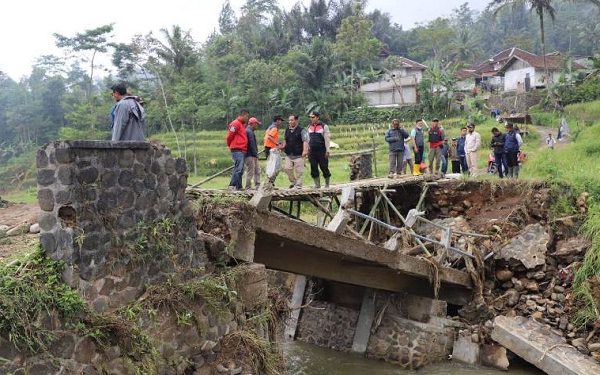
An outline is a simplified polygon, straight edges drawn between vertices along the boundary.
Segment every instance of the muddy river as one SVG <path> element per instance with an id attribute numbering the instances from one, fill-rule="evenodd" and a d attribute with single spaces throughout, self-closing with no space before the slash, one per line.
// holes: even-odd
<path id="1" fill-rule="evenodd" d="M 321 348 L 299 342 L 294 342 L 285 345 L 284 349 L 288 364 L 288 374 L 299 375 L 363 375 L 367 374 L 376 375 L 481 375 L 543 375 L 544 373 L 523 363 L 512 366 L 508 372 L 490 369 L 465 366 L 453 363 L 447 363 L 428 367 L 415 371 L 403 370 L 395 366 L 378 361 L 367 360 L 359 356 Z"/>

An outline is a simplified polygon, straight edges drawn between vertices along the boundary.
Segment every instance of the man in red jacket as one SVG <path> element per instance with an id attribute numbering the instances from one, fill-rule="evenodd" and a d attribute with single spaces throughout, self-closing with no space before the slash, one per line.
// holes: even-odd
<path id="1" fill-rule="evenodd" d="M 245 156 L 248 148 L 248 142 L 246 130 L 246 124 L 250 116 L 248 110 L 242 109 L 238 117 L 229 124 L 226 141 L 231 153 L 234 164 L 234 168 L 229 186 L 229 190 L 242 190 L 242 180 Z"/>

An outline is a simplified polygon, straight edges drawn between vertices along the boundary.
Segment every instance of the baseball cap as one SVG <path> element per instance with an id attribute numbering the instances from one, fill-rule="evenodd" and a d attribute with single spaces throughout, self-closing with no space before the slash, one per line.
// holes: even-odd
<path id="1" fill-rule="evenodd" d="M 252 117 L 248 120 L 248 124 L 256 124 L 261 125 L 261 123 L 257 118 L 253 117 Z"/>

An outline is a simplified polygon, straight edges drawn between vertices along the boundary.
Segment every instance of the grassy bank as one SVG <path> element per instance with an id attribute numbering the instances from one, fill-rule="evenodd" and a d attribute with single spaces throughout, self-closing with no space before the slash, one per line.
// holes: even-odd
<path id="1" fill-rule="evenodd" d="M 584 191 L 590 193 L 590 200 L 587 217 L 582 231 L 592 242 L 592 246 L 588 251 L 582 265 L 576 270 L 574 285 L 574 295 L 578 309 L 574 321 L 579 325 L 591 323 L 600 318 L 599 313 L 600 306 L 596 304 L 588 281 L 592 277 L 600 274 L 600 169 L 598 165 L 600 156 L 600 101 L 567 106 L 565 110 L 573 135 L 573 143 L 559 147 L 554 150 L 542 150 L 533 156 L 523 169 L 523 176 L 542 179 L 571 186 L 575 196 Z M 576 213 L 573 205 L 564 205 L 563 215 Z"/>

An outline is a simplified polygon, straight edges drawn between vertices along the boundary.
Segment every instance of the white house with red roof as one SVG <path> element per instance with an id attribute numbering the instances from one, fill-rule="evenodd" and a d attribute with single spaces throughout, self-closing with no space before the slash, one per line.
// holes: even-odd
<path id="1" fill-rule="evenodd" d="M 423 72 L 428 68 L 424 65 L 404 57 L 398 57 L 400 63 L 398 67 L 392 70 L 383 72 L 379 81 L 362 85 L 360 89 L 368 102 L 369 106 L 376 107 L 395 107 L 418 104 L 419 100 L 417 89 L 418 83 L 422 80 Z"/>

